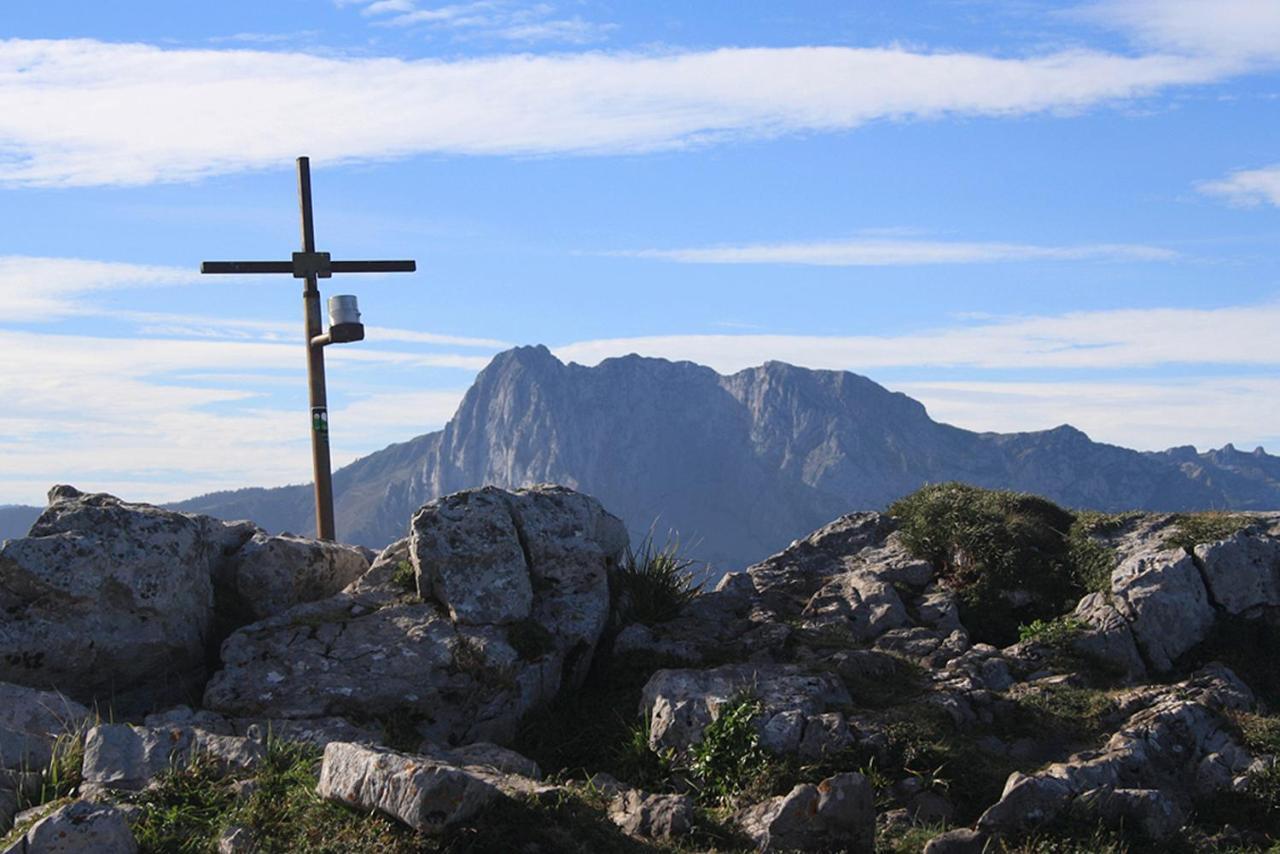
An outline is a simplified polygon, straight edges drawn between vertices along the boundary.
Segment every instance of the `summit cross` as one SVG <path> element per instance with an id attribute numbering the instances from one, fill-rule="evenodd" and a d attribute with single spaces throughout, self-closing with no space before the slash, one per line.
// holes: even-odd
<path id="1" fill-rule="evenodd" d="M 414 260 L 350 261 L 333 261 L 328 252 L 317 252 L 315 246 L 309 158 L 297 158 L 298 187 L 301 216 L 302 251 L 293 253 L 290 261 L 202 261 L 200 272 L 206 274 L 288 274 L 306 281 L 303 295 L 306 348 L 308 355 L 308 373 L 317 537 L 332 541 L 335 537 L 334 509 L 323 348 L 330 344 L 364 340 L 364 331 L 354 297 L 344 295 L 330 298 L 331 323 L 329 333 L 323 331 L 318 284 L 319 278 L 329 278 L 335 273 L 366 273 L 415 272 L 416 264 Z"/>

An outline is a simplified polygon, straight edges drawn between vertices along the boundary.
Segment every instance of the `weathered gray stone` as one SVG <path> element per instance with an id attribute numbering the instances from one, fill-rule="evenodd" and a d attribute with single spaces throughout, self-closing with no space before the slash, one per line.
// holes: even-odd
<path id="1" fill-rule="evenodd" d="M 90 716 L 89 709 L 60 693 L 38 690 L 19 685 L 0 683 L 0 727 L 15 731 L 54 737 L 64 734 L 76 732 Z M 16 767 L 1 762 L 0 767 Z"/>
<path id="2" fill-rule="evenodd" d="M 252 770 L 264 755 L 264 749 L 258 742 L 242 737 L 216 735 L 188 727 L 150 728 L 110 723 L 92 728 L 86 736 L 84 748 L 83 781 L 87 788 L 135 791 L 146 788 L 159 776 L 175 767 L 182 767 L 199 757 L 225 772 L 233 770 Z"/>
<path id="3" fill-rule="evenodd" d="M 1107 594 L 1096 592 L 1081 598 L 1072 616 L 1090 627 L 1072 642 L 1072 647 L 1080 653 L 1098 662 L 1131 680 L 1140 678 L 1147 673 L 1129 624 L 1122 614 L 1115 608 Z"/>
<path id="4" fill-rule="evenodd" d="M 832 578 L 816 592 L 805 607 L 803 613 L 806 618 L 819 619 L 829 624 L 837 622 L 848 630 L 855 641 L 863 642 L 871 640 L 889 630 L 908 624 L 906 610 L 892 585 L 868 570 L 855 570 Z"/>
<path id="5" fill-rule="evenodd" d="M 1252 693 L 1228 668 L 1211 664 L 1184 682 L 1152 691 L 1139 691 L 1129 708 L 1130 718 L 1112 735 L 1103 749 L 1083 752 L 1029 775 L 1014 773 L 1007 782 L 1001 799 L 982 815 L 977 826 L 986 832 L 1023 832 L 1058 817 L 1083 793 L 1098 790 L 1157 790 L 1179 793 L 1188 800 L 1197 792 L 1200 763 L 1209 754 L 1238 757 L 1235 761 L 1243 768 L 1248 758 L 1227 731 L 1223 712 L 1251 709 L 1254 699 Z M 1133 805 L 1154 828 L 1162 819 L 1154 812 L 1146 812 L 1152 803 L 1148 796 L 1124 795 L 1114 803 Z"/>
<path id="6" fill-rule="evenodd" d="M 423 743 L 418 750 L 419 754 L 439 759 L 458 766 L 479 766 L 491 768 L 499 772 L 517 775 L 535 780 L 542 779 L 542 771 L 536 762 L 508 748 L 488 742 L 477 742 L 450 748 L 444 747 L 428 741 Z"/>
<path id="7" fill-rule="evenodd" d="M 651 794 L 634 789 L 630 789 L 620 794 L 611 801 L 608 810 L 608 818 L 626 833 L 640 838 L 659 839 L 671 839 L 685 835 L 692 829 L 694 817 L 694 803 L 692 798 L 686 795 L 669 795 Z"/>
<path id="8" fill-rule="evenodd" d="M 108 495 L 85 495 L 69 487 L 55 487 L 50 493 L 50 504 L 25 538 L 7 541 L 0 548 L 0 608 L 11 616 L 0 624 L 0 677 L 29 686 L 61 690 L 80 700 L 109 699 L 117 710 L 146 706 L 180 694 L 203 679 L 206 650 L 214 621 L 213 572 L 256 530 L 250 523 L 225 523 L 206 517 L 172 512 L 148 505 L 127 503 Z"/>
<path id="9" fill-rule="evenodd" d="M 1072 811 L 1089 820 L 1100 821 L 1108 826 L 1125 829 L 1155 841 L 1168 839 L 1182 827 L 1186 820 L 1185 814 L 1176 802 L 1161 791 L 1154 789 L 1116 789 L 1093 789 L 1082 793 L 1072 802 Z"/>
<path id="10" fill-rule="evenodd" d="M 78 800 L 60 808 L 31 827 L 20 841 L 8 850 L 5 854 L 110 854 L 136 854 L 138 846 L 121 811 L 110 805 L 93 803 L 83 800 Z"/>
<path id="11" fill-rule="evenodd" d="M 450 495 L 429 503 L 415 514 L 412 521 L 410 548 L 420 595 L 433 598 L 446 606 L 454 622 L 473 624 L 512 623 L 529 617 L 532 609 L 533 593 L 528 565 L 521 543 L 508 494 L 496 487 Z"/>
<path id="12" fill-rule="evenodd" d="M 242 623 L 253 622 L 282 612 L 295 605 L 333 596 L 369 570 L 369 563 L 361 550 L 351 546 L 288 535 L 274 536 L 259 532 L 243 545 L 220 569 L 215 578 L 218 592 L 229 600 L 229 605 L 243 616 Z"/>
<path id="13" fill-rule="evenodd" d="M 1157 671 L 1168 671 L 1175 659 L 1196 645 L 1205 637 L 1215 618 L 1214 610 L 1194 559 L 1182 550 L 1164 548 L 1162 543 L 1136 552 L 1121 562 L 1112 575 L 1113 596 L 1112 601 L 1117 611 L 1129 622 L 1136 642 L 1148 664 Z"/>
<path id="14" fill-rule="evenodd" d="M 959 828 L 947 831 L 932 838 L 924 847 L 923 854 L 985 854 L 989 837 L 985 833 L 967 828 Z"/>
<path id="15" fill-rule="evenodd" d="M 317 791 L 321 797 L 363 810 L 379 810 L 424 833 L 437 834 L 452 824 L 465 820 L 504 794 L 494 781 L 471 768 L 460 768 L 423 757 L 400 753 L 386 749 L 333 741 L 326 747 Z"/>
<path id="16" fill-rule="evenodd" d="M 829 777 L 817 785 L 803 784 L 795 787 L 786 795 L 773 798 L 739 813 L 736 820 L 741 829 L 764 852 L 798 850 L 810 851 L 833 850 L 868 853 L 874 851 L 875 816 L 872 785 L 862 774 L 848 772 Z"/>
<path id="17" fill-rule="evenodd" d="M 1215 603 L 1231 614 L 1241 614 L 1259 607 L 1280 607 L 1280 540 L 1243 531 L 1217 543 L 1198 545 L 1194 553 L 1204 569 L 1204 577 Z"/>
<path id="18" fill-rule="evenodd" d="M 218 854 L 252 854 L 256 849 L 256 845 L 252 831 L 244 826 L 234 825 L 223 831 L 218 840 Z"/>
<path id="19" fill-rule="evenodd" d="M 490 489 L 460 494 L 430 505 L 417 516 L 417 541 L 388 548 L 366 575 L 338 596 L 304 605 L 234 632 L 222 646 L 223 669 L 207 685 L 204 705 L 229 716 L 270 718 L 379 717 L 404 714 L 421 720 L 420 735 L 444 744 L 509 740 L 521 715 L 584 677 L 608 615 L 608 572 L 626 538 L 620 523 L 589 498 L 558 487 L 539 487 L 514 493 Z M 391 561 L 402 548 L 422 565 L 436 565 L 444 596 L 465 576 L 465 561 L 474 560 L 483 572 L 520 569 L 532 603 L 511 609 L 483 597 L 508 589 L 500 578 L 488 593 L 459 586 L 454 606 L 462 620 L 456 622 L 441 604 L 395 593 L 390 585 Z M 497 537 L 487 547 L 484 531 Z M 477 575 L 466 584 L 487 583 Z"/>
<path id="20" fill-rule="evenodd" d="M 703 729 L 719 716 L 721 709 L 739 696 L 750 695 L 759 701 L 761 708 L 756 725 L 762 728 L 781 713 L 796 712 L 806 720 L 834 708 L 852 703 L 842 683 L 831 674 L 812 674 L 792 665 L 727 665 L 708 670 L 659 670 L 649 679 L 642 692 L 642 711 L 649 721 L 649 745 L 654 750 L 669 748 L 684 751 L 701 739 Z M 790 744 L 790 736 L 774 735 L 771 730 L 768 743 L 775 748 Z M 803 732 L 796 741 L 797 747 L 803 740 Z"/>

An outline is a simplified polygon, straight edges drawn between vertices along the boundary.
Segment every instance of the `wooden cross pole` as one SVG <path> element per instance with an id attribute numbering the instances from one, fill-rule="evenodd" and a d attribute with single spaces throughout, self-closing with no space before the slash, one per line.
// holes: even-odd
<path id="1" fill-rule="evenodd" d="M 371 261 L 332 261 L 328 252 L 316 252 L 315 245 L 309 160 L 306 156 L 297 158 L 299 197 L 301 212 L 302 251 L 293 253 L 291 261 L 207 261 L 201 263 L 201 274 L 287 274 L 306 280 L 303 295 L 307 353 L 317 537 L 332 541 L 335 537 L 334 511 L 323 348 L 330 344 L 362 340 L 365 332 L 353 304 L 341 319 L 334 311 L 334 320 L 327 334 L 323 330 L 318 279 L 331 277 L 333 273 L 386 272 L 415 272 L 416 265 L 414 260 Z"/>

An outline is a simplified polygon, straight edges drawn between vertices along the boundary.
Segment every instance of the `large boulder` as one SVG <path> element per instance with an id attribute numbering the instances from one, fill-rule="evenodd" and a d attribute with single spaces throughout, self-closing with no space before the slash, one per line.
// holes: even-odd
<path id="1" fill-rule="evenodd" d="M 362 720 L 395 718 L 414 720 L 421 736 L 441 744 L 510 739 L 522 714 L 584 677 L 609 613 L 608 573 L 628 543 L 622 524 L 589 498 L 559 487 L 537 487 L 512 493 L 489 488 L 432 501 L 415 516 L 412 536 L 387 548 L 368 573 L 336 597 L 298 607 L 234 632 L 221 648 L 224 668 L 209 682 L 204 701 L 209 708 L 237 717 L 314 718 L 336 715 Z M 505 590 L 529 590 L 528 604 L 506 606 L 469 588 L 497 578 Z M 419 596 L 405 587 L 405 560 L 410 562 Z M 476 566 L 476 576 L 467 582 L 467 566 Z M 493 533 L 491 542 L 477 531 Z"/>
<path id="2" fill-rule="evenodd" d="M 244 623 L 280 612 L 299 603 L 332 596 L 368 569 L 367 560 L 359 549 L 286 535 L 269 537 L 250 522 L 227 522 L 58 486 L 50 490 L 49 505 L 26 536 L 0 545 L 0 677 L 21 684 L 60 690 L 84 702 L 98 701 L 126 714 L 200 695 L 208 661 L 223 634 Z"/>
<path id="3" fill-rule="evenodd" d="M 0 678 L 34 687 L 59 689 L 80 700 L 117 699 L 145 685 L 167 694 L 200 679 L 203 670 L 214 612 L 212 573 L 228 548 L 236 548 L 250 533 L 208 518 L 170 512 L 144 504 L 130 504 L 108 495 L 85 495 L 65 486 L 52 489 L 49 504 L 26 538 L 6 541 L 0 549 Z"/>

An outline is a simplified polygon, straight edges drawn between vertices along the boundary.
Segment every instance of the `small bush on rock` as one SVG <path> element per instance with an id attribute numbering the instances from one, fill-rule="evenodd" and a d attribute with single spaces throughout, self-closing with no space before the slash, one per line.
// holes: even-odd
<path id="1" fill-rule="evenodd" d="M 690 770 L 700 786 L 704 800 L 720 803 L 729 803 L 767 769 L 771 758 L 760 745 L 755 720 L 761 710 L 761 705 L 754 697 L 744 694 L 732 700 L 721 709 L 718 717 L 703 729 L 701 740 L 693 746 Z"/>
<path id="2" fill-rule="evenodd" d="M 1070 608 L 1084 591 L 1072 553 L 1069 535 L 1076 516 L 1045 499 L 1024 493 L 981 489 L 956 482 L 927 486 L 891 505 L 888 512 L 900 522 L 904 543 L 913 554 L 932 563 L 945 581 L 958 592 L 962 620 L 975 640 L 1004 646 L 1017 640 L 1019 624 L 1055 617 Z"/>

